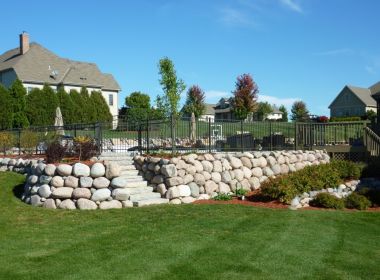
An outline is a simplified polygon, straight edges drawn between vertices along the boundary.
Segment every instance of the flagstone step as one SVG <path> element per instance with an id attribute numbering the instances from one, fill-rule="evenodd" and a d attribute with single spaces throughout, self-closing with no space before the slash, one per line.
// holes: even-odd
<path id="1" fill-rule="evenodd" d="M 153 187 L 139 187 L 137 188 L 124 188 L 125 192 L 126 193 L 130 195 L 145 193 L 152 193 L 153 191 Z"/>
<path id="2" fill-rule="evenodd" d="M 129 169 L 131 170 L 121 170 L 120 175 L 121 176 L 137 176 L 139 175 L 139 171 L 137 170 L 133 170 Z"/>
<path id="3" fill-rule="evenodd" d="M 141 181 L 137 182 L 126 182 L 126 185 L 125 183 L 124 188 L 132 188 L 147 187 L 148 185 L 147 186 L 147 181 Z"/>
<path id="4" fill-rule="evenodd" d="M 163 198 L 152 198 L 150 199 L 142 200 L 133 202 L 134 206 L 137 207 L 147 206 L 154 205 L 167 204 L 169 203 L 169 199 Z"/>
<path id="5" fill-rule="evenodd" d="M 129 198 L 129 200 L 131 200 L 133 202 L 144 200 L 155 198 L 161 198 L 161 194 L 160 193 L 150 192 L 145 192 L 143 193 L 131 194 Z"/>

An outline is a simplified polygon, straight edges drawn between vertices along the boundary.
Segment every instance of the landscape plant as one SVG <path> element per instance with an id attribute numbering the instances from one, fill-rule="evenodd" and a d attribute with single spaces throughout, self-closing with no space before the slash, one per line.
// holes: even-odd
<path id="1" fill-rule="evenodd" d="M 90 96 L 90 101 L 92 102 L 88 103 L 93 107 L 94 112 L 93 113 L 93 117 L 92 122 L 102 122 L 102 123 L 106 122 L 110 122 L 114 119 L 110 111 L 106 101 L 100 91 L 92 91 L 91 95 Z"/>
<path id="2" fill-rule="evenodd" d="M 280 105 L 279 110 L 280 111 L 282 112 L 282 116 L 281 121 L 284 122 L 288 122 L 288 112 L 287 108 L 283 105 Z"/>
<path id="3" fill-rule="evenodd" d="M 67 145 L 64 144 L 57 138 L 51 142 L 48 143 L 47 148 L 45 154 L 47 164 L 48 163 L 56 163 L 61 161 L 64 157 L 67 151 Z"/>
<path id="4" fill-rule="evenodd" d="M 217 195 L 213 197 L 214 200 L 219 201 L 227 201 L 232 200 L 232 196 L 230 194 L 222 193 L 218 193 Z"/>
<path id="5" fill-rule="evenodd" d="M 29 130 L 22 130 L 20 134 L 20 148 L 25 152 L 28 154 L 32 154 L 36 149 L 36 148 L 39 143 L 39 134 L 36 132 Z"/>
<path id="6" fill-rule="evenodd" d="M 205 94 L 203 90 L 198 86 L 194 85 L 189 88 L 189 89 L 187 93 L 187 96 L 184 107 L 184 111 L 187 115 L 191 116 L 192 113 L 194 113 L 195 117 L 198 118 L 203 114 L 206 108 L 205 105 Z"/>
<path id="7" fill-rule="evenodd" d="M 291 118 L 293 121 L 300 122 L 305 122 L 309 121 L 309 112 L 306 106 L 305 102 L 301 101 L 295 101 L 292 106 L 291 111 Z"/>
<path id="8" fill-rule="evenodd" d="M 364 210 L 368 209 L 371 205 L 371 201 L 365 196 L 355 192 L 352 192 L 350 195 L 345 198 L 345 204 L 346 208 L 353 209 Z"/>
<path id="9" fill-rule="evenodd" d="M 257 85 L 254 81 L 250 74 L 243 74 L 237 77 L 237 80 L 235 84 L 235 90 L 231 93 L 233 93 L 232 106 L 232 110 L 236 118 L 242 120 L 247 119 L 248 115 L 253 113 L 258 108 L 256 103 L 257 97 L 259 90 Z"/>
<path id="10" fill-rule="evenodd" d="M 63 87 L 60 87 L 57 92 L 57 98 L 58 102 L 62 115 L 64 124 L 72 124 L 76 122 L 76 115 L 75 109 L 76 105 L 73 101 L 70 94 L 65 91 Z"/>
<path id="11" fill-rule="evenodd" d="M 4 155 L 5 155 L 7 150 L 13 147 L 14 144 L 15 146 L 15 138 L 12 132 L 8 132 L 5 131 L 1 132 L 0 133 L 0 147 Z"/>
<path id="12" fill-rule="evenodd" d="M 337 209 L 343 209 L 345 205 L 344 200 L 337 197 L 329 193 L 318 193 L 314 199 L 310 201 L 310 205 L 312 206 L 319 207 Z"/>
<path id="13" fill-rule="evenodd" d="M 13 102 L 12 97 L 10 93 L 4 86 L 0 84 L 0 101 L 1 99 L 0 106 L 0 129 L 3 130 L 12 128 L 13 122 Z"/>
<path id="14" fill-rule="evenodd" d="M 12 105 L 13 113 L 13 122 L 12 127 L 15 128 L 24 128 L 29 126 L 29 122 L 25 112 L 26 106 L 26 94 L 27 96 L 26 90 L 23 85 L 21 81 L 18 79 L 16 79 L 11 86 L 9 90 L 12 97 L 12 101 L 13 107 Z"/>
<path id="15" fill-rule="evenodd" d="M 78 136 L 74 138 L 74 149 L 80 161 L 81 160 L 88 160 L 92 157 L 96 155 L 97 151 L 97 146 L 94 139 L 88 136 Z"/>

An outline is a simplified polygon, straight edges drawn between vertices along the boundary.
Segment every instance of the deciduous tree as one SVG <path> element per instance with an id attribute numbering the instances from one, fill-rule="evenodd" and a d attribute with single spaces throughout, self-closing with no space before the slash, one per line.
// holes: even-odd
<path id="1" fill-rule="evenodd" d="M 305 103 L 302 101 L 295 101 L 292 106 L 291 111 L 291 118 L 293 121 L 300 122 L 304 122 L 309 121 L 309 112 L 307 108 Z"/>
<path id="2" fill-rule="evenodd" d="M 184 112 L 191 116 L 193 112 L 196 118 L 197 118 L 201 116 L 204 112 L 206 107 L 205 106 L 205 94 L 203 90 L 198 86 L 196 85 L 192 85 L 194 86 L 190 87 L 187 93 L 187 98 L 184 107 Z"/>
<path id="3" fill-rule="evenodd" d="M 257 95 L 259 91 L 257 85 L 249 74 L 244 74 L 238 77 L 235 85 L 235 89 L 233 92 L 234 96 L 232 102 L 232 109 L 234 114 L 236 118 L 241 119 L 246 119 L 248 115 L 256 110 L 256 105 Z"/>

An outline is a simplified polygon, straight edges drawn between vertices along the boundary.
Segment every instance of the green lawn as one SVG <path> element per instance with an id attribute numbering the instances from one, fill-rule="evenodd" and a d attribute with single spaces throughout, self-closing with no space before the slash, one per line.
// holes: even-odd
<path id="1" fill-rule="evenodd" d="M 0 173 L 0 279 L 380 279 L 380 213 L 337 211 L 298 211 L 262 209 L 236 205 L 203 205 L 169 206 L 90 212 L 55 210 L 36 208 L 23 204 L 14 194 L 19 192 L 23 176 L 11 173 Z"/>

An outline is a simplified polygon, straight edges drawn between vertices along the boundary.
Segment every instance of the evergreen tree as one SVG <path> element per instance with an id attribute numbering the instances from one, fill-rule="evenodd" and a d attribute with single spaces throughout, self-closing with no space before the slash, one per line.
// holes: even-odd
<path id="1" fill-rule="evenodd" d="M 103 96 L 101 92 L 97 91 L 93 91 L 90 96 L 91 103 L 94 109 L 94 115 L 93 122 L 108 122 L 112 121 L 113 117 L 110 111 L 106 101 Z"/>
<path id="2" fill-rule="evenodd" d="M 45 84 L 43 89 L 34 89 L 27 95 L 26 102 L 27 105 L 26 110 L 26 114 L 28 118 L 30 124 L 34 126 L 45 126 L 54 125 L 56 113 L 56 108 L 59 106 L 57 96 L 53 89 L 49 85 Z"/>
<path id="3" fill-rule="evenodd" d="M 300 122 L 304 122 L 309 121 L 309 112 L 307 108 L 305 103 L 301 101 L 297 101 L 292 105 L 291 112 L 291 118 L 293 121 Z"/>
<path id="4" fill-rule="evenodd" d="M 97 117 L 96 114 L 96 110 L 88 91 L 85 87 L 82 87 L 80 93 L 81 96 L 83 100 L 84 104 L 83 111 L 84 109 L 84 122 L 87 123 L 92 123 L 96 122 Z"/>
<path id="5" fill-rule="evenodd" d="M 125 103 L 126 111 L 125 109 L 126 114 L 125 117 L 128 121 L 129 122 L 139 122 L 144 121 L 151 117 L 151 111 L 150 98 L 147 94 L 139 92 L 132 92 L 130 95 L 125 98 Z"/>
<path id="6" fill-rule="evenodd" d="M 12 97 L 13 101 L 13 127 L 16 128 L 21 128 L 28 127 L 29 123 L 27 117 L 25 113 L 26 103 L 26 90 L 23 85 L 21 81 L 17 79 L 13 83 L 10 88 L 10 93 Z"/>
<path id="7" fill-rule="evenodd" d="M 284 122 L 288 122 L 288 113 L 287 108 L 283 105 L 282 104 L 279 108 L 279 112 L 280 110 L 283 114 L 282 113 L 282 117 L 281 121 Z"/>
<path id="8" fill-rule="evenodd" d="M 190 87 L 187 93 L 187 98 L 184 107 L 184 112 L 191 116 L 193 112 L 196 118 L 197 118 L 201 116 L 204 112 L 206 108 L 205 105 L 205 96 L 204 92 L 199 86 L 195 85 L 191 86 L 193 87 Z"/>
<path id="9" fill-rule="evenodd" d="M 73 113 L 74 111 L 73 123 L 84 123 L 86 120 L 84 106 L 85 108 L 85 103 L 83 99 L 82 95 L 80 95 L 78 91 L 74 90 L 70 90 L 70 96 L 74 104 Z"/>
<path id="10" fill-rule="evenodd" d="M 233 91 L 234 96 L 232 102 L 232 107 L 235 117 L 242 120 L 246 119 L 249 114 L 253 113 L 256 109 L 256 105 L 257 95 L 259 91 L 257 85 L 249 74 L 243 74 L 237 78 L 235 91 Z"/>
<path id="11" fill-rule="evenodd" d="M 255 114 L 256 115 L 258 120 L 260 121 L 264 121 L 267 117 L 269 114 L 273 112 L 273 109 L 271 105 L 267 102 L 259 102 L 257 108 L 257 110 Z"/>
<path id="12" fill-rule="evenodd" d="M 13 102 L 12 97 L 7 89 L 0 84 L 0 101 L 1 99 L 0 106 L 0 129 L 8 129 L 12 128 L 13 120 L 13 105 L 12 107 Z"/>
<path id="13" fill-rule="evenodd" d="M 58 103 L 62 113 L 63 119 L 64 124 L 70 124 L 75 123 L 75 105 L 73 101 L 72 100 L 71 95 L 66 92 L 63 88 L 60 88 L 57 93 L 57 95 Z"/>

